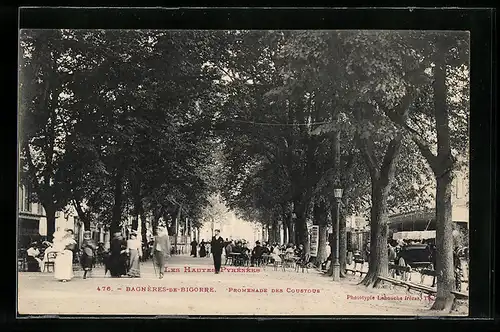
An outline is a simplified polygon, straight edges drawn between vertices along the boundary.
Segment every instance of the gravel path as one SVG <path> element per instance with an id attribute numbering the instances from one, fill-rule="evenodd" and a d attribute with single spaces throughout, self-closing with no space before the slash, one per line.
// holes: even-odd
<path id="1" fill-rule="evenodd" d="M 50 273 L 20 273 L 18 280 L 18 310 L 20 314 L 39 314 L 134 315 L 407 315 L 412 316 L 417 315 L 428 316 L 436 314 L 428 310 L 432 304 L 430 300 L 417 293 L 409 294 L 403 289 L 397 287 L 390 289 L 370 289 L 357 285 L 360 276 L 349 276 L 340 283 L 335 282 L 314 270 L 304 273 L 275 271 L 271 268 L 254 272 L 227 271 L 218 275 L 211 272 L 184 272 L 186 266 L 193 270 L 210 268 L 210 259 L 183 257 L 174 257 L 169 264 L 173 272 L 166 273 L 164 278 L 160 280 L 156 278 L 151 263 L 143 263 L 141 268 L 142 278 L 138 279 L 103 277 L 103 268 L 96 268 L 91 279 L 82 280 L 81 272 L 75 272 L 75 278 L 67 283 L 56 282 Z M 455 315 L 467 315 L 467 309 L 462 307 Z"/>

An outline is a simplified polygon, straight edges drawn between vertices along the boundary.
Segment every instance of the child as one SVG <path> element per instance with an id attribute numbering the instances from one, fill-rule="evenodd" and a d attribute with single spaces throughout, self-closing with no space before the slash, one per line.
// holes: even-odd
<path id="1" fill-rule="evenodd" d="M 84 271 L 83 279 L 86 279 L 87 275 L 88 272 L 92 270 L 94 254 L 94 250 L 96 250 L 96 245 L 92 239 L 91 238 L 91 232 L 89 231 L 85 231 L 84 233 L 84 237 L 82 246 L 82 250 L 83 252 L 81 258 L 81 264 Z"/>

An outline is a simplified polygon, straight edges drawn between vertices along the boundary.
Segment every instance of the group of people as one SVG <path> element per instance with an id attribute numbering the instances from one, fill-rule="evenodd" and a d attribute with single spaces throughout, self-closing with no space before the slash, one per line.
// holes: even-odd
<path id="1" fill-rule="evenodd" d="M 239 240 L 235 242 L 231 241 L 227 241 L 225 245 L 225 251 L 226 257 L 230 256 L 233 253 L 237 253 L 237 257 L 233 263 L 236 265 L 245 265 L 250 262 L 251 266 L 260 265 L 263 261 L 271 263 L 277 262 L 281 262 L 283 258 L 289 257 L 290 258 L 297 257 L 301 259 L 305 259 L 305 253 L 304 246 L 301 244 L 297 246 L 294 244 L 280 245 L 276 243 L 272 244 L 265 242 L 262 246 L 260 241 L 256 241 L 255 245 L 251 250 L 248 246 L 248 242 Z"/>
<path id="2" fill-rule="evenodd" d="M 214 235 L 211 240 L 211 242 L 206 242 L 202 239 L 201 243 L 199 245 L 199 257 L 213 257 L 215 274 L 220 274 L 222 255 L 226 242 L 220 235 L 220 229 L 214 230 Z M 198 244 L 195 238 L 191 243 L 191 251 L 190 255 L 197 258 Z"/>
<path id="3" fill-rule="evenodd" d="M 199 253 L 199 257 L 208 257 L 208 259 L 211 255 L 211 243 L 207 242 L 206 243 L 204 239 L 203 238 L 199 244 L 198 243 L 195 238 L 190 244 L 191 246 L 191 251 L 190 255 L 193 257 L 197 257 Z"/>
<path id="4" fill-rule="evenodd" d="M 143 256 L 143 247 L 136 231 L 132 230 L 129 234 L 129 240 L 125 239 L 121 232 L 114 233 L 110 243 L 110 247 L 109 252 L 104 262 L 105 266 L 105 275 L 109 271 L 111 277 L 116 278 L 127 276 L 131 278 L 138 278 L 141 276 L 140 263 Z M 167 260 L 171 253 L 171 246 L 167 228 L 159 226 L 157 230 L 157 234 L 154 238 L 151 250 L 153 259 L 153 265 L 155 269 L 155 273 L 162 279 L 164 275 L 164 271 Z"/>
<path id="5" fill-rule="evenodd" d="M 45 241 L 41 244 L 33 242 L 26 252 L 28 268 L 29 272 L 42 271 L 45 264 L 50 256 L 54 256 L 54 278 L 62 282 L 66 282 L 74 278 L 73 265 L 76 256 L 80 252 L 79 261 L 84 272 L 83 279 L 89 277 L 96 261 L 96 256 L 101 256 L 105 269 L 105 274 L 109 273 L 114 278 L 125 276 L 136 278 L 141 277 L 140 266 L 140 261 L 143 255 L 143 251 L 141 242 L 136 231 L 130 232 L 129 239 L 125 239 L 121 232 L 114 233 L 110 243 L 109 251 L 105 251 L 103 244 L 96 244 L 92 238 L 90 231 L 85 231 L 81 247 L 77 249 L 77 243 L 72 229 L 66 229 L 62 231 L 56 231 L 53 235 L 53 243 Z M 153 265 L 160 279 L 163 278 L 166 261 L 171 253 L 170 240 L 166 228 L 159 227 L 152 246 Z"/>

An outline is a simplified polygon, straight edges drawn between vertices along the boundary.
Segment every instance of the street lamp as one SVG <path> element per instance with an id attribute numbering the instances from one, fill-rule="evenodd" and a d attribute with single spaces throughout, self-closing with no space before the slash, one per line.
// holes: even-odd
<path id="1" fill-rule="evenodd" d="M 334 196 L 336 200 L 336 204 L 337 204 L 335 221 L 336 225 L 335 244 L 336 244 L 335 249 L 335 260 L 333 264 L 333 280 L 336 281 L 340 281 L 340 274 L 339 251 L 339 230 L 340 208 L 340 204 L 342 196 L 343 190 L 341 189 L 334 189 Z"/>

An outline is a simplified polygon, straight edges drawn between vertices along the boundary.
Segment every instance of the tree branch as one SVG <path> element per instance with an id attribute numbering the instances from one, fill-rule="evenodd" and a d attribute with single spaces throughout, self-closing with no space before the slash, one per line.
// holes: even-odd
<path id="1" fill-rule="evenodd" d="M 370 174 L 372 178 L 372 180 L 376 180 L 379 178 L 378 163 L 376 159 L 376 156 L 374 155 L 373 148 L 368 145 L 367 139 L 364 139 L 358 136 L 358 137 L 357 141 L 364 160 L 368 168 Z"/>
<path id="2" fill-rule="evenodd" d="M 388 176 L 394 167 L 402 144 L 402 140 L 403 136 L 400 132 L 396 137 L 391 140 L 388 146 L 382 163 L 380 179 L 384 179 L 388 180 Z"/>
<path id="3" fill-rule="evenodd" d="M 30 142 L 26 141 L 24 147 L 24 148 L 28 163 L 28 174 L 31 178 L 30 184 L 32 184 L 37 194 L 43 202 L 44 199 L 45 200 L 44 194 L 41 190 L 37 175 L 36 174 L 36 168 L 33 161 L 30 149 L 29 143 Z"/>

